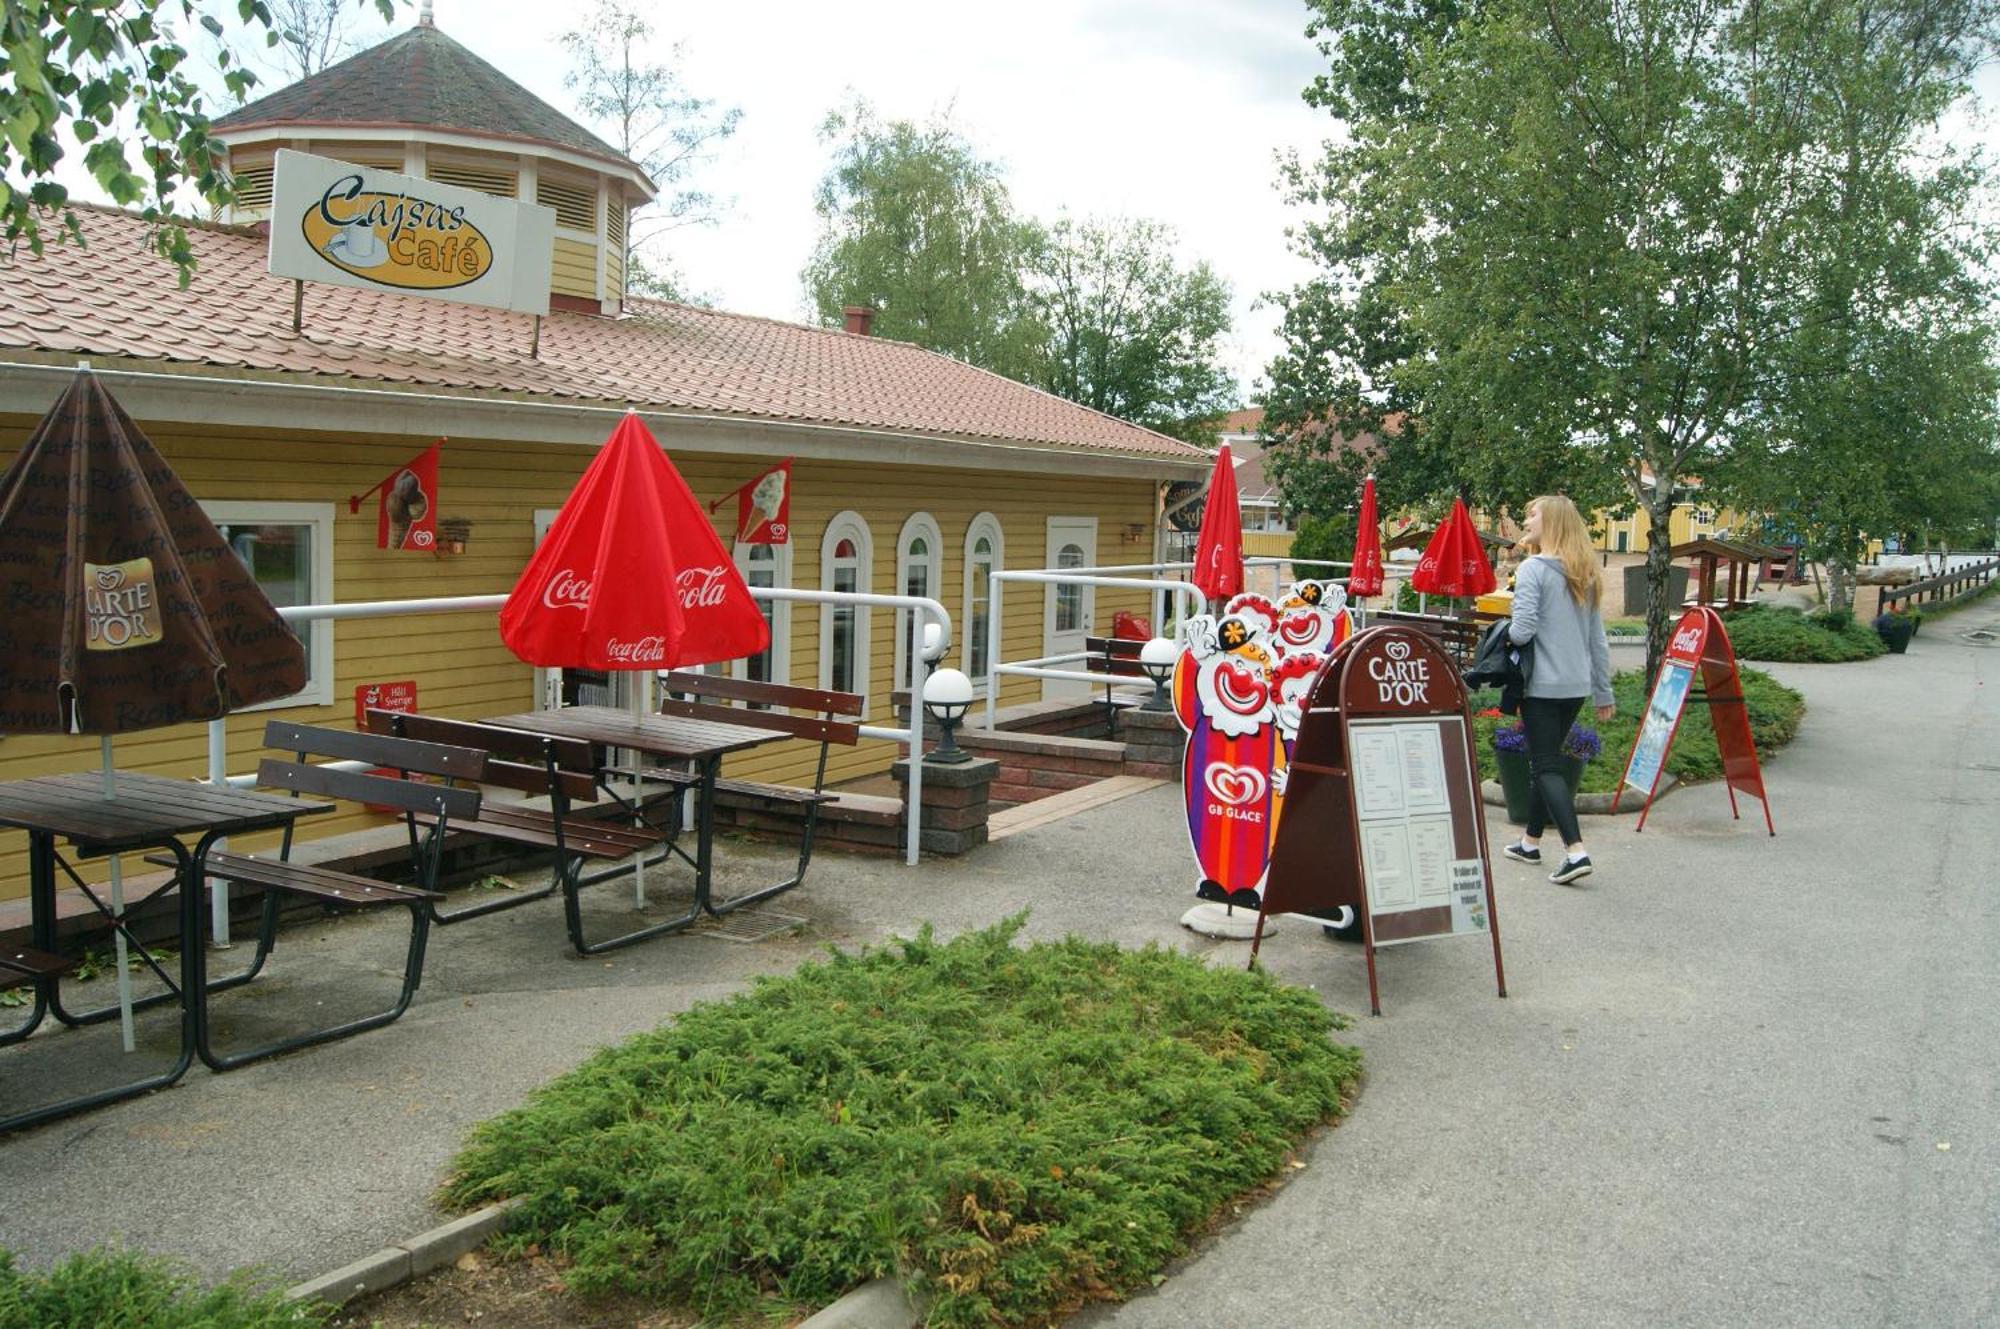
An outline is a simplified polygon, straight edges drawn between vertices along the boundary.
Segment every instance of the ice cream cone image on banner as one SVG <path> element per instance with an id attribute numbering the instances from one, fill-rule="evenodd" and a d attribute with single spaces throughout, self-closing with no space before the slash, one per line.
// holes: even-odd
<path id="1" fill-rule="evenodd" d="M 390 489 L 386 502 L 390 524 L 388 545 L 392 548 L 403 548 L 413 523 L 422 521 L 428 514 L 430 505 L 419 478 L 414 471 L 405 469 L 397 477 Z"/>
<path id="2" fill-rule="evenodd" d="M 772 471 L 761 479 L 752 490 L 748 527 L 754 529 L 778 518 L 786 510 L 789 485 L 787 472 L 781 469 Z"/>
<path id="3" fill-rule="evenodd" d="M 736 543 L 774 545 L 789 543 L 790 458 L 789 458 L 707 506 L 712 513 L 731 497 L 737 499 L 738 517 L 734 539 Z"/>
<path id="4" fill-rule="evenodd" d="M 367 493 L 378 494 L 377 548 L 432 551 L 436 545 L 439 445 L 435 444 L 387 477 Z M 349 497 L 350 512 L 358 512 L 366 494 Z"/>

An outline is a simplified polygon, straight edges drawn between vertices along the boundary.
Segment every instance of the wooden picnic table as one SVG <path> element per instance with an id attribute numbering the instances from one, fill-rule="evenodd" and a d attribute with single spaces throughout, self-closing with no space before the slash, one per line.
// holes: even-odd
<path id="1" fill-rule="evenodd" d="M 696 770 L 696 851 L 690 863 L 695 875 L 694 901 L 686 914 L 593 946 L 592 952 L 631 943 L 688 926 L 704 912 L 716 913 L 712 899 L 713 837 L 716 784 L 724 755 L 793 737 L 789 731 L 757 726 L 750 711 L 742 724 L 655 714 L 638 715 L 616 707 L 591 705 L 569 707 L 488 718 L 483 723 L 590 742 L 604 749 L 619 749 L 657 759 L 690 762 Z M 600 785 L 617 798 L 611 782 L 621 771 L 608 765 L 608 750 L 598 760 Z M 622 865 L 588 878 L 593 882 L 627 870 Z M 688 858 L 669 841 L 667 851 Z"/>
<path id="2" fill-rule="evenodd" d="M 226 835 L 287 827 L 301 816 L 330 812 L 333 807 L 290 797 L 135 772 L 113 772 L 114 797 L 106 798 L 104 772 L 91 771 L 0 783 L 0 826 L 26 830 L 30 838 L 31 946 L 7 952 L 8 967 L 33 976 L 34 1002 L 25 1025 L 0 1036 L 0 1045 L 24 1041 L 49 1015 L 72 1028 L 117 1017 L 118 1005 L 81 1013 L 68 1011 L 61 1001 L 60 976 L 65 966 L 57 956 L 56 875 L 63 871 L 141 954 L 170 990 L 136 1005 L 141 1008 L 172 1000 L 181 1006 L 181 1048 L 170 1069 L 116 1088 L 95 1091 L 0 1119 L 1 1133 L 164 1087 L 178 1081 L 192 1062 L 205 1021 L 206 957 L 197 881 L 209 850 Z M 81 858 L 157 848 L 169 850 L 177 861 L 174 882 L 179 888 L 180 981 L 177 986 L 60 854 L 57 841 L 67 839 Z"/>

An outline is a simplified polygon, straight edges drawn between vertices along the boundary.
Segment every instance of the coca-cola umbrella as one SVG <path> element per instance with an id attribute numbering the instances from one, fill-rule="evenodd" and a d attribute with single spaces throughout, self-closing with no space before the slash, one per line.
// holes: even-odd
<path id="1" fill-rule="evenodd" d="M 1411 579 L 1411 587 L 1421 593 L 1457 597 L 1477 597 L 1495 589 L 1497 581 L 1462 498 L 1455 498 L 1452 509 L 1432 537 Z"/>
<path id="2" fill-rule="evenodd" d="M 1365 480 L 1357 520 L 1356 540 L 1347 587 L 1350 597 L 1357 599 L 1381 594 L 1384 584 L 1383 560 L 1374 480 L 1371 474 Z"/>
<path id="3" fill-rule="evenodd" d="M 1237 485 L 1229 446 L 1225 441 L 1220 448 L 1209 483 L 1190 581 L 1210 600 L 1223 600 L 1240 593 L 1243 588 L 1243 562 L 1241 517 Z"/>
<path id="4" fill-rule="evenodd" d="M 750 657 L 769 647 L 769 627 L 696 498 L 635 412 L 627 413 L 577 483 L 501 609 L 498 626 L 504 643 L 523 661 L 540 667 L 636 671 L 663 670 Z M 630 702 L 635 715 L 644 713 L 644 685 L 633 687 Z M 643 872 L 635 878 L 635 890 L 643 901 Z"/>
<path id="5" fill-rule="evenodd" d="M 79 370 L 0 479 L 0 586 L 8 611 L 0 617 L 0 733 L 99 734 L 107 800 L 115 795 L 111 735 L 221 717 L 239 707 L 296 694 L 308 680 L 303 646 L 164 459 L 88 368 Z M 126 1047 L 131 1048 L 130 993 L 123 931 L 114 931 Z M 122 871 L 116 855 L 110 861 L 112 909 L 123 913 Z"/>

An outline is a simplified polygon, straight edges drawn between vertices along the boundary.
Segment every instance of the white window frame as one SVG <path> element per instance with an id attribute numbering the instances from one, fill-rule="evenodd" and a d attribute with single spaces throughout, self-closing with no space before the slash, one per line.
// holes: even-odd
<path id="1" fill-rule="evenodd" d="M 820 546 L 820 586 L 823 591 L 834 591 L 834 550 L 843 537 L 854 540 L 857 552 L 856 593 L 872 594 L 873 547 L 871 530 L 865 518 L 853 510 L 843 510 L 828 521 Z M 856 690 L 865 700 L 871 692 L 871 618 L 869 606 L 855 606 L 854 674 Z M 836 606 L 823 604 L 820 609 L 818 680 L 821 690 L 834 690 L 832 675 L 832 648 Z"/>
<path id="2" fill-rule="evenodd" d="M 759 604 L 769 604 L 771 613 L 770 682 L 782 685 L 791 684 L 790 635 L 790 601 L 780 599 Z M 764 546 L 738 543 L 733 547 L 733 562 L 748 585 L 751 566 L 750 557 L 754 550 L 767 547 L 773 554 L 773 574 L 776 588 L 792 587 L 793 554 L 791 543 Z M 749 659 L 734 661 L 732 668 L 735 678 L 749 680 Z"/>
<path id="3" fill-rule="evenodd" d="M 927 512 L 912 513 L 898 534 L 894 595 L 908 594 L 908 575 L 918 562 L 909 555 L 912 540 L 921 536 L 931 552 L 925 561 L 928 571 L 926 596 L 942 600 L 943 547 L 941 531 L 935 519 Z M 894 688 L 901 689 L 908 686 L 911 631 L 918 615 L 915 609 L 897 609 L 896 614 Z"/>
<path id="4" fill-rule="evenodd" d="M 965 537 L 962 588 L 962 623 L 963 645 L 960 659 L 977 695 L 983 696 L 993 677 L 994 660 L 988 657 L 984 674 L 975 675 L 972 669 L 975 625 L 975 544 L 982 535 L 990 539 L 992 572 L 1004 570 L 1004 533 L 999 519 L 992 512 L 979 512 L 969 521 Z M 986 603 L 989 616 L 992 608 L 991 584 L 987 588 Z M 985 649 L 986 642 L 981 640 L 978 647 Z"/>
<path id="5" fill-rule="evenodd" d="M 247 500 L 200 500 L 203 511 L 216 525 L 275 524 L 308 526 L 312 533 L 311 583 L 307 602 L 311 604 L 335 604 L 333 551 L 335 507 L 330 503 Z M 237 713 L 301 706 L 329 706 L 334 704 L 335 624 L 330 620 L 316 620 L 311 625 L 307 687 L 297 694 L 240 708 Z"/>

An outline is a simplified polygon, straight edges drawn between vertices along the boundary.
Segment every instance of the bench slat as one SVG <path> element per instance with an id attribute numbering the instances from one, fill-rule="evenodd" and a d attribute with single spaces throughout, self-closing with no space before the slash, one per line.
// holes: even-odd
<path id="1" fill-rule="evenodd" d="M 480 793 L 475 789 L 453 788 L 398 778 L 334 770 L 325 767 L 267 758 L 259 765 L 258 784 L 299 793 L 310 793 L 391 807 L 399 810 L 433 812 L 441 808 L 454 820 L 476 818 L 480 807 Z M 480 767 L 484 766 L 485 754 L 480 752 Z"/>
<path id="2" fill-rule="evenodd" d="M 273 721 L 267 725 L 264 740 L 267 747 L 283 751 L 299 752 L 444 777 L 478 781 L 486 763 L 486 752 L 472 748 L 414 741 L 406 738 Z"/>
<path id="3" fill-rule="evenodd" d="M 859 726 L 854 723 L 796 716 L 781 712 L 753 711 L 705 703 L 684 701 L 668 698 L 660 703 L 660 714 L 763 729 L 779 730 L 812 740 L 851 746 L 859 743 Z"/>
<path id="4" fill-rule="evenodd" d="M 441 893 L 393 885 L 331 870 L 260 857 L 211 852 L 207 859 L 211 872 L 239 881 L 351 905 L 418 902 L 444 898 Z"/>
<path id="5" fill-rule="evenodd" d="M 661 676 L 662 691 L 769 704 L 802 711 L 859 716 L 865 710 L 865 699 L 859 694 L 812 689 L 705 674 L 697 671 L 677 670 Z"/>
<path id="6" fill-rule="evenodd" d="M 585 741 L 541 735 L 473 722 L 370 708 L 364 718 L 370 731 L 431 743 L 452 744 L 489 753 L 481 783 L 537 794 L 550 793 L 545 751 L 554 758 L 557 766 L 556 782 L 572 801 L 594 802 L 598 799 L 592 745 Z"/>

